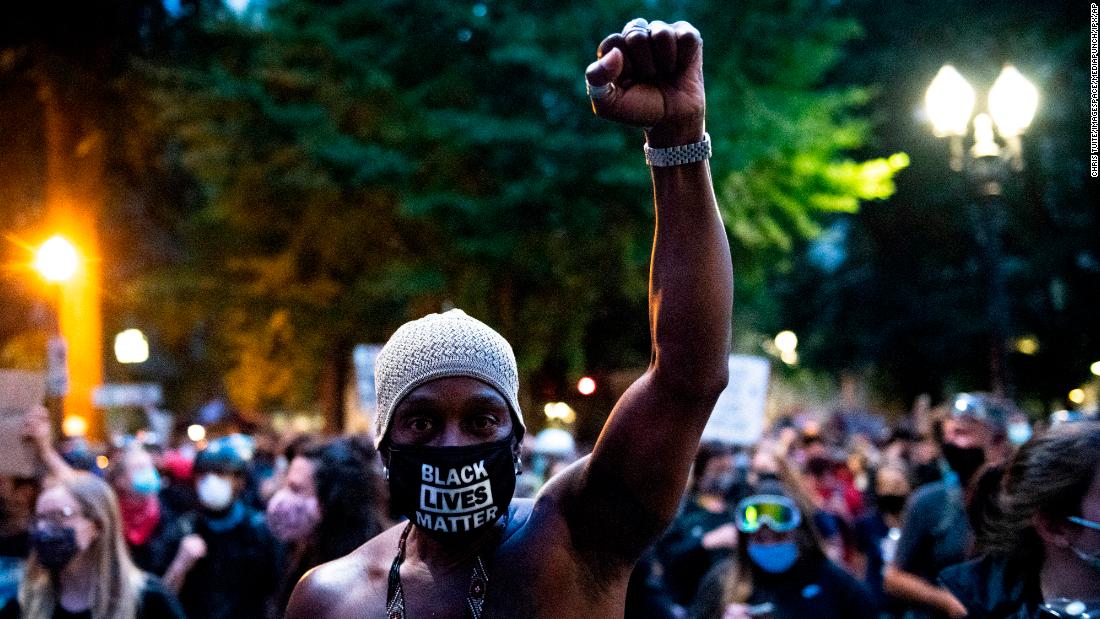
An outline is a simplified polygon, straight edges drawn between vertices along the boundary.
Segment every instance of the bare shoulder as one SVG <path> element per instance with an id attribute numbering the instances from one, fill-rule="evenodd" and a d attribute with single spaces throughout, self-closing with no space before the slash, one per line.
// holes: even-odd
<path id="1" fill-rule="evenodd" d="M 384 616 L 386 589 L 389 568 L 395 554 L 401 531 L 405 525 L 402 523 L 391 528 L 368 541 L 348 555 L 313 568 L 305 574 L 294 589 L 285 615 L 286 619 L 341 619 L 345 617 L 361 617 Z"/>

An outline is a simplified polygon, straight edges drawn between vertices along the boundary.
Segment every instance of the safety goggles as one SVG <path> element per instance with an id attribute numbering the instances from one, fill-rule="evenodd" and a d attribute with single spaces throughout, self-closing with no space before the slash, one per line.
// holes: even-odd
<path id="1" fill-rule="evenodd" d="M 793 530 L 801 523 L 801 514 L 795 502 L 787 497 L 776 495 L 754 495 L 744 499 L 738 503 L 735 512 L 735 524 L 738 530 L 744 533 L 756 533 L 762 526 L 767 525 L 771 530 L 781 533 Z"/>

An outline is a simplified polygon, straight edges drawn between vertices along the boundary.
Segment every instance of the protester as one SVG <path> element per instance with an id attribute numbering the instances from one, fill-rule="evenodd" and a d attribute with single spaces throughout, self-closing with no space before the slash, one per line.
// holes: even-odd
<path id="1" fill-rule="evenodd" d="M 0 608 L 16 597 L 25 562 L 29 554 L 29 532 L 34 510 L 34 505 L 39 489 L 37 479 L 22 477 L 0 476 Z"/>
<path id="2" fill-rule="evenodd" d="M 965 607 L 969 619 L 1100 616 L 1100 422 L 1081 421 L 1060 425 L 1023 446 L 1007 467 L 996 513 L 984 526 L 983 545 L 988 551 L 984 557 L 944 570 L 940 581 Z M 1044 603 L 1054 612 L 1044 615 L 1040 611 Z"/>
<path id="3" fill-rule="evenodd" d="M 766 479 L 756 486 L 752 495 L 741 500 L 734 511 L 734 521 L 741 537 L 733 557 L 719 563 L 703 580 L 690 616 L 702 619 L 718 618 L 739 619 L 764 615 L 772 619 L 877 619 L 877 608 L 874 600 L 865 587 L 826 557 L 822 542 L 810 518 L 804 516 L 813 512 L 813 502 L 786 463 L 780 462 L 778 479 Z"/>
<path id="4" fill-rule="evenodd" d="M 717 563 L 726 557 L 736 547 L 738 534 L 730 516 L 732 507 L 729 501 L 737 479 L 734 467 L 734 449 L 730 446 L 718 443 L 703 443 L 697 452 L 692 471 L 692 481 L 683 507 L 673 524 L 657 546 L 658 557 L 664 569 L 664 581 L 672 598 L 679 605 L 686 607 L 691 605 L 702 578 Z M 734 502 L 743 497 L 735 496 Z"/>
<path id="5" fill-rule="evenodd" d="M 908 472 L 903 462 L 897 461 L 881 466 L 876 473 L 874 485 L 875 508 L 856 521 L 854 528 L 853 570 L 862 577 L 864 583 L 876 598 L 882 611 L 889 616 L 901 616 L 903 610 L 898 600 L 886 594 L 883 588 L 883 572 L 886 565 L 894 560 L 901 535 L 902 513 L 911 490 Z"/>
<path id="6" fill-rule="evenodd" d="M 107 479 L 118 497 L 125 538 L 134 562 L 139 568 L 162 577 L 175 558 L 185 533 L 177 515 L 164 505 L 158 497 L 163 485 L 151 454 L 139 444 L 133 443 L 115 454 L 107 474 Z"/>
<path id="7" fill-rule="evenodd" d="M 652 257 L 650 323 L 654 349 L 650 368 L 621 397 L 591 454 L 554 477 L 533 500 L 511 500 L 518 468 L 518 445 L 524 433 L 515 357 L 505 338 L 458 310 L 425 317 L 400 327 L 380 353 L 376 366 L 378 409 L 377 440 L 387 469 L 392 502 L 411 522 L 390 529 L 350 555 L 309 572 L 296 589 L 286 616 L 293 618 L 470 616 L 515 617 L 536 615 L 607 617 L 622 615 L 627 584 L 636 560 L 674 518 L 703 426 L 727 380 L 731 317 L 732 281 L 729 247 L 714 197 L 708 162 L 709 148 L 705 130 L 701 39 L 692 25 L 635 20 L 600 44 L 597 61 L 586 72 L 597 115 L 646 129 L 658 222 Z"/>
<path id="8" fill-rule="evenodd" d="M 934 584 L 938 575 L 944 568 L 966 560 L 974 541 L 964 499 L 966 490 L 975 474 L 983 465 L 1001 462 L 1010 448 L 1005 431 L 1009 405 L 990 395 L 962 393 L 952 399 L 950 415 L 943 423 L 943 456 L 953 473 L 943 480 L 927 484 L 917 490 L 909 501 L 894 561 L 887 564 L 884 576 L 884 588 L 886 592 L 911 604 L 913 617 L 932 617 L 945 616 L 958 619 L 966 616 L 965 607 L 947 590 Z"/>
<path id="9" fill-rule="evenodd" d="M 290 462 L 282 487 L 275 492 L 267 506 L 267 521 L 273 534 L 288 545 L 276 607 L 281 612 L 299 578 L 309 569 L 347 554 L 389 526 L 384 485 L 374 466 L 376 455 L 372 445 L 352 437 L 345 437 L 326 442 L 303 446 Z"/>
<path id="10" fill-rule="evenodd" d="M 163 451 L 159 459 L 158 468 L 162 473 L 162 488 L 158 496 L 162 506 L 175 514 L 186 514 L 198 508 L 198 501 L 193 479 L 193 465 L 195 454 L 194 446 L 188 442 L 175 448 Z"/>
<path id="11" fill-rule="evenodd" d="M 184 614 L 178 602 L 155 577 L 142 572 L 130 561 L 122 533 L 122 526 L 116 499 L 108 484 L 87 472 L 74 472 L 58 479 L 55 484 L 42 492 L 37 501 L 31 536 L 32 549 L 17 601 L 10 602 L 0 613 L 0 618 L 6 619 L 18 617 L 66 619 L 184 619 Z"/>
<path id="12" fill-rule="evenodd" d="M 247 473 L 244 458 L 228 441 L 213 442 L 195 457 L 194 474 L 200 509 L 183 517 L 183 528 L 189 533 L 180 541 L 180 550 L 164 577 L 165 583 L 177 592 L 189 617 L 210 619 L 263 617 L 271 611 L 276 584 L 277 546 L 264 521 L 264 515 L 247 507 L 241 499 Z"/>

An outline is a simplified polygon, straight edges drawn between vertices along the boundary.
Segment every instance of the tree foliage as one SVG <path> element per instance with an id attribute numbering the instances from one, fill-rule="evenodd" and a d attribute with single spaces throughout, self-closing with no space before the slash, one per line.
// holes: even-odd
<path id="1" fill-rule="evenodd" d="M 906 405 L 920 392 L 939 397 L 961 389 L 988 389 L 991 321 L 988 269 L 983 263 L 982 231 L 992 215 L 1003 221 L 1003 269 L 1007 282 L 1010 369 L 1019 396 L 1035 410 L 1063 406 L 1066 392 L 1088 378 L 1088 365 L 1100 356 L 1100 336 L 1092 319 L 1100 283 L 1100 218 L 1087 197 L 1087 101 L 1087 36 L 1084 17 L 1062 2 L 1033 7 L 1011 2 L 951 3 L 930 1 L 911 3 L 856 2 L 848 6 L 868 32 L 834 77 L 839 82 L 876 83 L 878 92 L 867 108 L 875 122 L 873 148 L 908 151 L 913 166 L 899 177 L 897 193 L 885 203 L 852 216 L 836 216 L 829 233 L 811 246 L 798 248 L 792 275 L 769 283 L 779 300 L 772 327 L 798 330 L 808 364 L 831 371 L 862 370 L 875 377 L 883 394 Z M 948 169 L 947 145 L 932 137 L 929 125 L 915 113 L 934 74 L 945 62 L 952 62 L 977 88 L 979 108 L 1003 63 L 1013 63 L 1036 83 L 1042 95 L 1037 117 L 1024 139 L 1025 169 L 1007 179 L 1003 198 L 995 204 L 978 204 L 970 181 Z M 1017 338 L 1034 338 L 1040 345 L 1036 355 L 1015 352 Z"/>
<path id="2" fill-rule="evenodd" d="M 740 272 L 758 283 L 799 239 L 816 234 L 822 213 L 854 211 L 861 200 L 886 197 L 901 157 L 858 162 L 844 156 L 867 140 L 867 123 L 857 115 L 868 94 L 858 86 L 827 88 L 823 82 L 859 29 L 824 2 L 707 3 L 703 2 L 494 2 L 277 0 L 249 14 L 213 13 L 188 45 L 193 52 L 145 69 L 157 85 L 154 99 L 179 167 L 195 178 L 198 198 L 178 221 L 188 259 L 144 285 L 155 304 L 170 298 L 181 315 L 207 315 L 213 354 L 222 360 L 237 402 L 252 407 L 309 405 L 324 360 L 341 356 L 353 341 L 382 341 L 401 321 L 454 304 L 494 325 L 513 343 L 523 372 L 541 398 L 584 369 L 644 365 L 648 355 L 644 302 L 651 226 L 640 132 L 599 122 L 587 109 L 582 73 L 605 31 L 640 13 L 699 23 L 706 40 L 709 130 L 717 147 L 713 167 Z"/>

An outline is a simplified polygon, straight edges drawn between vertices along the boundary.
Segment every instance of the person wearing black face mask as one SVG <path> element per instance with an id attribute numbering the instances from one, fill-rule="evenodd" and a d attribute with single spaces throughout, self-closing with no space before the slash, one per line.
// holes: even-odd
<path id="1" fill-rule="evenodd" d="M 1100 422 L 1081 421 L 1060 425 L 1024 444 L 1006 467 L 996 510 L 988 511 L 979 530 L 984 556 L 943 571 L 939 581 L 963 603 L 972 619 L 1014 619 L 1090 617 L 1100 616 L 1100 431 Z"/>
<path id="2" fill-rule="evenodd" d="M 701 37 L 692 25 L 636 19 L 604 40 L 586 73 L 592 109 L 601 117 L 645 129 L 657 217 L 652 263 L 649 323 L 638 326 L 654 340 L 650 367 L 618 400 L 592 452 L 553 477 L 534 500 L 511 500 L 519 463 L 518 442 L 525 432 L 518 396 L 518 370 L 510 344 L 488 326 L 457 310 L 427 316 L 398 328 L 376 361 L 377 435 L 395 509 L 410 520 L 386 531 L 349 555 L 313 570 L 297 585 L 286 614 L 289 619 L 326 619 L 376 617 L 622 617 L 628 581 L 636 561 L 675 517 L 702 429 L 728 379 L 733 274 L 728 243 L 713 192 L 708 160 Z M 523 325 L 523 317 L 505 309 L 498 314 L 506 324 Z M 594 175 L 604 162 L 592 160 Z"/>
<path id="3" fill-rule="evenodd" d="M 43 491 L 37 501 L 31 531 L 31 554 L 17 600 L 0 611 L 0 619 L 13 619 L 20 616 L 38 619 L 184 619 L 185 615 L 177 600 L 156 578 L 141 571 L 130 561 L 123 536 L 117 500 L 107 484 L 90 473 L 75 472 L 58 479 L 56 484 Z"/>
<path id="4" fill-rule="evenodd" d="M 693 468 L 692 484 L 682 510 L 670 529 L 657 545 L 657 555 L 664 569 L 664 580 L 674 600 L 683 607 L 690 606 L 703 576 L 719 561 L 726 558 L 737 542 L 738 536 L 730 517 L 732 506 L 746 494 L 744 489 L 734 487 L 737 480 L 732 446 L 718 443 L 705 443 L 700 446 Z M 736 495 L 730 504 L 731 492 Z"/>
<path id="5" fill-rule="evenodd" d="M 974 541 L 964 499 L 973 476 L 983 465 L 1002 462 L 1011 449 L 1005 429 L 1011 404 L 990 395 L 959 393 L 950 403 L 949 415 L 943 422 L 942 454 L 949 469 L 943 480 L 924 485 L 916 491 L 908 503 L 894 561 L 888 562 L 884 575 L 884 590 L 911 605 L 911 616 L 918 619 L 929 617 L 949 617 L 959 619 L 966 616 L 966 609 L 948 590 L 934 584 L 941 570 L 969 558 Z"/>
<path id="6" fill-rule="evenodd" d="M 876 471 L 874 490 L 876 507 L 857 520 L 854 526 L 854 542 L 855 550 L 852 562 L 856 571 L 864 573 L 864 582 L 868 588 L 879 600 L 883 614 L 890 617 L 901 616 L 900 602 L 883 592 L 883 569 L 885 564 L 893 560 L 901 533 L 902 513 L 911 489 L 908 472 L 903 461 L 884 465 Z"/>

